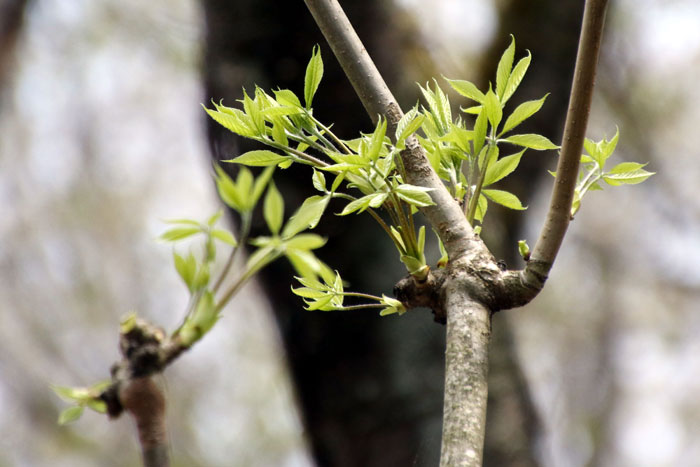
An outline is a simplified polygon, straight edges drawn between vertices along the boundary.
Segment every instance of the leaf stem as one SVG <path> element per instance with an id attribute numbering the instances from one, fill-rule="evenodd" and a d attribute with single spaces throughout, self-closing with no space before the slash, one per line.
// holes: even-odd
<path id="1" fill-rule="evenodd" d="M 250 231 L 252 213 L 249 211 L 241 214 L 241 230 L 238 245 L 233 248 L 224 267 L 218 277 L 212 290 L 215 294 L 218 291 L 225 279 L 234 263 L 239 251 L 246 242 Z"/>
<path id="2" fill-rule="evenodd" d="M 380 302 L 381 302 L 382 298 L 369 294 L 357 292 L 343 292 L 342 295 L 349 297 L 366 298 L 364 299 L 374 300 Z M 385 305 L 381 305 L 379 306 L 383 306 Z"/>
<path id="3" fill-rule="evenodd" d="M 220 312 L 244 284 L 256 273 L 265 266 L 276 259 L 281 255 L 279 252 L 275 252 L 271 257 L 264 257 L 258 262 L 252 266 L 234 282 L 224 294 L 224 295 L 218 302 L 215 307 L 216 313 Z"/>
<path id="4" fill-rule="evenodd" d="M 379 303 L 375 304 L 364 304 L 354 305 L 344 306 L 338 310 L 347 311 L 366 309 L 370 309 L 383 308 L 387 306 L 382 304 Z"/>
<path id="5" fill-rule="evenodd" d="M 320 122 L 316 118 L 309 114 L 312 119 L 324 132 L 328 133 L 331 137 L 345 153 L 349 155 L 353 154 L 352 152 L 341 139 L 340 139 L 331 131 L 329 127 L 327 127 Z"/>
<path id="6" fill-rule="evenodd" d="M 488 165 L 490 158 L 490 154 L 492 150 L 491 145 L 496 143 L 489 142 L 489 147 L 486 152 L 484 159 L 483 165 L 479 174 L 475 188 L 475 189 L 469 204 L 469 208 L 467 216 L 467 220 L 471 226 L 472 225 L 478 205 L 478 201 L 481 194 L 482 189 Z"/>
<path id="7" fill-rule="evenodd" d="M 328 167 L 329 164 L 315 157 L 303 152 L 287 146 L 285 146 L 273 141 L 262 141 L 263 143 L 268 145 L 283 152 L 286 152 L 296 156 L 313 166 L 318 167 Z"/>

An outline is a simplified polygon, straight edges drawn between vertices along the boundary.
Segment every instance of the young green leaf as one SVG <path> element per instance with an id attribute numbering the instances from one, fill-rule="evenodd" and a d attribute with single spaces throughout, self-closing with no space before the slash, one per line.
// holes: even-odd
<path id="1" fill-rule="evenodd" d="M 290 159 L 290 156 L 284 156 L 268 150 L 254 150 L 245 153 L 233 159 L 228 160 L 224 160 L 224 162 L 231 162 L 251 166 L 256 166 L 265 167 L 279 164 Z"/>
<path id="2" fill-rule="evenodd" d="M 485 95 L 472 83 L 468 81 L 464 80 L 453 80 L 445 78 L 455 91 L 457 91 L 461 95 L 477 102 L 482 105 L 485 99 Z"/>
<path id="3" fill-rule="evenodd" d="M 65 409 L 59 414 L 58 420 L 58 424 L 62 426 L 72 422 L 80 418 L 84 411 L 84 406 L 73 406 Z"/>
<path id="4" fill-rule="evenodd" d="M 475 213 L 474 218 L 476 221 L 483 222 L 488 207 L 488 203 L 486 198 L 483 193 L 483 189 L 479 196 Z"/>
<path id="5" fill-rule="evenodd" d="M 443 141 L 454 143 L 464 154 L 471 154 L 471 148 L 470 143 L 474 138 L 474 131 L 467 130 L 453 123 L 450 130 L 445 136 L 440 139 Z M 464 157 L 461 154 L 460 157 Z"/>
<path id="6" fill-rule="evenodd" d="M 247 123 L 242 120 L 232 113 L 226 113 L 221 111 L 208 109 L 204 107 L 205 110 L 210 117 L 225 128 L 243 137 L 253 137 L 257 136 L 257 132 L 250 128 Z"/>
<path id="7" fill-rule="evenodd" d="M 275 142 L 283 146 L 289 146 L 289 142 L 283 125 L 279 122 L 275 122 L 272 127 L 271 132 L 272 137 Z"/>
<path id="8" fill-rule="evenodd" d="M 409 204 L 418 207 L 423 207 L 433 205 L 435 204 L 428 193 L 433 189 L 424 187 L 407 184 L 401 184 L 396 189 L 397 196 Z"/>
<path id="9" fill-rule="evenodd" d="M 295 106 L 291 106 L 273 105 L 273 106 L 265 108 L 262 112 L 264 119 L 265 119 L 271 122 L 279 121 L 281 124 L 282 120 L 279 117 L 291 116 L 300 114 L 304 112 L 303 109 L 299 108 Z M 272 101 L 276 104 L 278 102 Z"/>
<path id="10" fill-rule="evenodd" d="M 642 169 L 647 164 L 642 164 L 631 162 L 626 162 L 616 165 L 612 170 L 602 175 L 607 184 L 614 186 L 618 186 L 624 184 L 639 184 L 655 173 Z"/>
<path id="11" fill-rule="evenodd" d="M 298 97 L 289 89 L 284 89 L 273 91 L 275 98 L 279 104 L 283 106 L 301 108 L 301 104 Z"/>
<path id="12" fill-rule="evenodd" d="M 484 147 L 487 130 L 488 126 L 488 121 L 486 113 L 483 106 L 476 119 L 474 127 L 474 138 L 472 143 L 474 148 L 473 153 L 474 156 L 478 156 Z"/>
<path id="13" fill-rule="evenodd" d="M 254 131 L 255 136 L 261 136 L 265 133 L 264 116 L 258 101 L 251 100 L 244 88 L 244 97 L 242 101 L 243 103 L 245 113 L 250 119 L 249 127 L 250 125 Z"/>
<path id="14" fill-rule="evenodd" d="M 306 69 L 304 87 L 304 94 L 306 106 L 306 110 L 311 108 L 313 98 L 318 88 L 324 72 L 324 67 L 320 52 L 320 48 L 317 44 L 313 49 L 311 58 Z"/>
<path id="15" fill-rule="evenodd" d="M 508 80 L 510 76 L 514 58 L 515 48 L 515 39 L 511 34 L 511 42 L 507 49 L 505 50 L 500 59 L 497 67 L 496 88 L 496 92 L 499 99 L 503 99 Z"/>
<path id="16" fill-rule="evenodd" d="M 269 166 L 262 171 L 262 172 L 255 180 L 252 190 L 251 194 L 244 194 L 246 197 L 246 205 L 251 210 L 255 207 L 257 203 L 265 189 L 273 174 L 276 166 Z"/>
<path id="17" fill-rule="evenodd" d="M 189 347 L 202 338 L 214 325 L 218 320 L 219 316 L 212 292 L 208 290 L 202 294 L 192 315 L 188 317 L 178 332 L 181 341 L 184 346 Z"/>
<path id="18" fill-rule="evenodd" d="M 538 100 L 527 101 L 519 105 L 507 119 L 500 134 L 504 134 L 514 128 L 525 120 L 530 117 L 538 111 L 539 111 L 548 95 L 548 94 Z"/>
<path id="19" fill-rule="evenodd" d="M 177 227 L 168 230 L 161 235 L 160 238 L 162 240 L 172 242 L 187 238 L 198 233 L 202 231 L 201 227 Z"/>
<path id="20" fill-rule="evenodd" d="M 206 223 L 209 227 L 213 227 L 218 221 L 221 217 L 224 211 L 220 209 L 214 214 L 207 219 Z"/>
<path id="21" fill-rule="evenodd" d="M 494 131 L 498 126 L 502 118 L 502 109 L 501 104 L 498 97 L 490 87 L 489 90 L 486 94 L 484 99 L 483 105 L 485 109 L 486 115 Z"/>
<path id="22" fill-rule="evenodd" d="M 513 194 L 505 191 L 500 190 L 488 189 L 481 190 L 485 196 L 492 201 L 496 203 L 511 209 L 518 210 L 522 210 L 527 209 L 521 203 L 519 199 Z"/>
<path id="23" fill-rule="evenodd" d="M 371 203 L 379 196 L 384 196 L 384 199 L 386 199 L 387 193 L 372 193 L 355 200 L 354 200 L 347 204 L 343 210 L 337 215 L 344 216 L 350 214 L 357 211 L 358 214 L 369 208 Z"/>
<path id="24" fill-rule="evenodd" d="M 512 70 L 507 82 L 501 101 L 502 104 L 505 104 L 513 94 L 521 82 L 528 68 L 531 61 L 531 56 L 528 50 L 528 55 L 520 60 L 519 61 Z"/>
<path id="25" fill-rule="evenodd" d="M 270 182 L 268 187 L 263 206 L 263 216 L 269 229 L 274 235 L 278 234 L 282 225 L 284 212 L 284 204 L 282 196 L 275 186 L 274 182 Z"/>
<path id="26" fill-rule="evenodd" d="M 200 290 L 208 284 L 210 278 L 210 274 L 209 267 L 208 263 L 203 263 L 197 270 L 192 282 L 192 289 L 195 291 Z"/>
<path id="27" fill-rule="evenodd" d="M 212 238 L 213 237 L 231 246 L 236 246 L 237 242 L 233 234 L 229 231 L 221 229 L 215 229 L 211 231 Z"/>
<path id="28" fill-rule="evenodd" d="M 169 219 L 163 220 L 164 223 L 169 224 L 178 224 L 194 226 L 200 226 L 200 222 L 190 219 L 186 219 L 182 218 L 180 219 Z"/>
<path id="29" fill-rule="evenodd" d="M 483 187 L 488 186 L 506 177 L 516 169 L 525 150 L 523 150 L 518 153 L 508 156 L 502 158 L 489 165 L 486 172 Z"/>
<path id="30" fill-rule="evenodd" d="M 610 157 L 614 151 L 617 145 L 619 138 L 619 128 L 616 128 L 616 132 L 613 138 L 610 140 L 605 139 L 601 142 L 600 147 L 603 154 L 606 159 Z"/>
<path id="31" fill-rule="evenodd" d="M 215 164 L 216 178 L 216 183 L 217 189 L 222 200 L 226 205 L 239 212 L 245 211 L 245 203 L 243 198 L 239 193 L 237 188 L 230 176 L 219 166 Z"/>
<path id="32" fill-rule="evenodd" d="M 429 121 L 432 121 L 432 131 L 426 131 L 426 134 L 431 133 L 435 133 L 441 136 L 445 134 L 449 129 L 452 119 L 449 101 L 446 96 L 436 84 L 436 90 L 432 91 L 429 82 L 425 88 L 419 85 L 419 87 L 428 105 L 428 109 L 424 108 Z"/>
<path id="33" fill-rule="evenodd" d="M 384 316 L 396 313 L 400 315 L 404 314 L 407 310 L 403 303 L 398 300 L 382 295 L 382 299 L 380 303 L 387 307 L 380 311 L 380 316 Z"/>
<path id="34" fill-rule="evenodd" d="M 254 178 L 251 171 L 246 167 L 239 167 L 238 174 L 236 180 L 236 189 L 242 201 L 246 211 L 252 210 L 254 206 L 251 202 L 250 197 L 254 181 Z"/>
<path id="35" fill-rule="evenodd" d="M 381 149 L 383 145 L 387 127 L 387 123 L 386 119 L 380 118 L 380 119 L 370 139 L 370 143 L 367 152 L 366 156 L 369 160 L 376 161 L 379 156 Z"/>
<path id="36" fill-rule="evenodd" d="M 175 268 L 178 274 L 182 279 L 190 291 L 194 291 L 193 283 L 197 268 L 196 264 L 196 260 L 191 253 L 186 258 L 173 251 L 173 256 Z"/>
<path id="37" fill-rule="evenodd" d="M 282 238 L 289 238 L 306 229 L 312 229 L 316 227 L 329 203 L 330 196 L 316 196 L 308 197 L 287 222 L 282 232 Z"/>
<path id="38" fill-rule="evenodd" d="M 584 139 L 584 147 L 591 159 L 595 161 L 602 170 L 607 160 L 612 154 L 617 144 L 619 137 L 619 130 L 617 129 L 614 137 L 609 141 L 605 139 L 597 142 L 587 138 Z"/>
<path id="39" fill-rule="evenodd" d="M 541 135 L 535 134 L 521 134 L 519 135 L 513 135 L 503 139 L 503 141 L 523 147 L 538 150 L 546 150 L 557 149 L 560 147 L 553 143 L 547 138 Z"/>
<path id="40" fill-rule="evenodd" d="M 302 277 L 311 278 L 316 278 L 320 272 L 321 264 L 322 264 L 310 250 L 297 249 L 289 248 L 285 248 L 285 255 L 297 274 L 298 274 Z"/>
<path id="41" fill-rule="evenodd" d="M 317 249 L 325 245 L 326 239 L 318 235 L 308 233 L 304 234 L 297 235 L 284 242 L 284 245 L 286 248 L 302 250 L 310 250 Z"/>
<path id="42" fill-rule="evenodd" d="M 325 175 L 320 171 L 313 169 L 312 182 L 315 189 L 321 192 L 326 193 L 326 184 Z"/>
<path id="43" fill-rule="evenodd" d="M 98 397 L 111 383 L 111 381 L 101 381 L 88 387 L 70 387 L 51 385 L 51 389 L 59 396 L 63 399 L 73 403 L 76 403 L 81 410 L 79 411 L 74 407 L 65 410 L 59 417 L 59 423 L 64 424 L 79 418 L 82 413 L 82 408 L 87 407 L 100 413 L 106 413 L 106 403 Z"/>
<path id="44" fill-rule="evenodd" d="M 426 265 L 424 260 L 416 258 L 412 256 L 408 255 L 401 255 L 400 260 L 405 266 L 410 275 L 414 276 L 418 280 L 424 280 L 427 276 L 430 268 Z"/>
<path id="45" fill-rule="evenodd" d="M 395 136 L 396 136 L 397 147 L 401 148 L 405 147 L 405 139 L 407 138 L 420 128 L 425 118 L 425 116 L 418 111 L 417 107 L 414 107 L 406 113 L 400 120 L 397 125 Z"/>

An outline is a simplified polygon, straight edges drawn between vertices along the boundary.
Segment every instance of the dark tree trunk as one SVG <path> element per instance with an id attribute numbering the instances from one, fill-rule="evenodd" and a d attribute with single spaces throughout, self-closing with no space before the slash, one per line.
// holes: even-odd
<path id="1" fill-rule="evenodd" d="M 435 465 L 440 445 L 443 378 L 444 328 L 434 325 L 427 314 L 409 314 L 399 319 L 380 319 L 373 313 L 328 314 L 302 311 L 300 301 L 289 293 L 291 270 L 281 263 L 263 274 L 263 283 L 273 301 L 309 439 L 317 462 L 322 466 Z M 372 128 L 369 119 L 302 3 L 247 0 L 203 0 L 207 37 L 204 66 L 205 98 L 222 99 L 230 105 L 241 96 L 242 86 L 252 93 L 255 83 L 265 88 L 289 88 L 301 95 L 305 65 L 315 44 L 321 44 L 326 70 L 315 104 L 315 114 L 324 121 L 335 123 L 334 130 L 344 138 Z M 501 4 L 500 25 L 492 51 L 484 62 L 482 84 L 492 78 L 498 58 L 507 44 L 509 33 L 515 34 L 518 51 L 533 50 L 534 61 L 519 93 L 521 100 L 538 98 L 551 91 L 546 105 L 529 124 L 554 141 L 560 138 L 567 102 L 583 3 L 514 0 Z M 508 321 L 497 315 L 494 328 L 485 466 L 536 466 L 533 448 L 539 422 L 514 350 Z M 396 264 L 393 247 L 366 216 L 339 219 L 329 215 L 318 229 L 330 239 L 322 257 L 333 267 L 340 267 L 354 290 L 386 292 L 404 272 L 400 268 L 388 272 L 386 264 Z M 350 18 L 392 89 L 407 89 L 400 79 L 397 50 L 412 43 L 402 40 L 390 13 L 390 2 L 364 1 L 344 2 Z M 509 263 L 514 263 L 523 215 L 507 213 L 496 217 L 493 230 L 501 233 L 493 250 Z M 507 188 L 527 201 L 550 160 L 533 154 L 523 159 L 523 169 L 511 177 Z M 277 173 L 275 179 L 284 192 L 288 213 L 307 196 L 309 172 L 292 168 Z M 208 121 L 207 127 L 214 158 L 229 158 L 254 147 Z M 352 237 L 344 235 L 346 222 L 353 222 Z"/>
<path id="2" fill-rule="evenodd" d="M 263 273 L 262 281 L 274 305 L 303 417 L 316 461 L 323 466 L 435 465 L 439 454 L 443 374 L 444 328 L 434 324 L 428 313 L 394 319 L 381 319 L 373 312 L 324 313 L 303 311 L 301 300 L 290 293 L 291 269 L 281 262 Z M 206 36 L 204 75 L 206 98 L 222 99 L 230 105 L 241 96 L 242 86 L 252 93 L 255 83 L 265 88 L 288 88 L 302 95 L 305 67 L 314 44 L 320 43 L 325 64 L 325 74 L 315 101 L 314 113 L 323 121 L 335 123 L 334 130 L 342 137 L 352 138 L 359 131 L 372 130 L 371 122 L 328 48 L 303 3 L 253 0 L 205 0 Z M 394 248 L 367 216 L 341 218 L 330 215 L 319 226 L 320 233 L 329 237 L 329 243 L 321 252 L 321 257 L 333 267 L 340 268 L 354 291 L 386 292 L 405 273 L 394 259 Z M 397 35 L 392 25 L 388 2 L 366 1 L 345 2 L 350 18 L 357 26 L 369 50 L 390 83 L 396 79 Z M 310 171 L 291 168 L 275 174 L 275 181 L 283 192 L 289 214 L 310 192 Z M 253 148 L 250 143 L 236 138 L 218 125 L 207 122 L 212 152 L 217 159 L 228 158 Z M 352 236 L 345 233 L 347 223 L 352 223 Z M 387 270 L 386 264 L 397 264 L 395 272 Z"/>
<path id="3" fill-rule="evenodd" d="M 10 75 L 13 68 L 12 63 L 14 59 L 15 47 L 23 27 L 28 0 L 0 0 L 0 109 L 1 105 L 2 92 Z"/>

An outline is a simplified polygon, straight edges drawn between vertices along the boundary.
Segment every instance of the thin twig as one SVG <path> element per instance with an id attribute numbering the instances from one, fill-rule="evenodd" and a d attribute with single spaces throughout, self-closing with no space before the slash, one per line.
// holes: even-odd
<path id="1" fill-rule="evenodd" d="M 608 0 L 586 0 L 573 81 L 554 186 L 551 197 L 549 210 L 529 263 L 540 268 L 539 274 L 548 273 L 560 248 L 571 218 L 571 208 L 578 176 L 579 166 L 591 105 Z M 525 271 L 526 280 L 535 278 L 528 276 L 529 272 L 527 267 Z"/>

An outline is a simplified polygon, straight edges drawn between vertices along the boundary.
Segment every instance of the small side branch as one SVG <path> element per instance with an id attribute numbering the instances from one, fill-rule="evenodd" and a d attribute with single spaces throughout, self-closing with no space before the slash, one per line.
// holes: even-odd
<path id="1" fill-rule="evenodd" d="M 550 201 L 550 207 L 539 238 L 532 253 L 532 264 L 546 266 L 545 277 L 552 265 L 561 245 L 571 217 L 570 213 L 579 169 L 579 164 L 590 111 L 608 0 L 586 0 L 582 28 L 580 37 L 573 81 L 556 178 Z M 535 277 L 528 277 L 533 271 L 527 266 L 524 272 L 526 283 L 536 283 L 539 279 Z M 537 271 L 541 277 L 543 271 Z"/>

